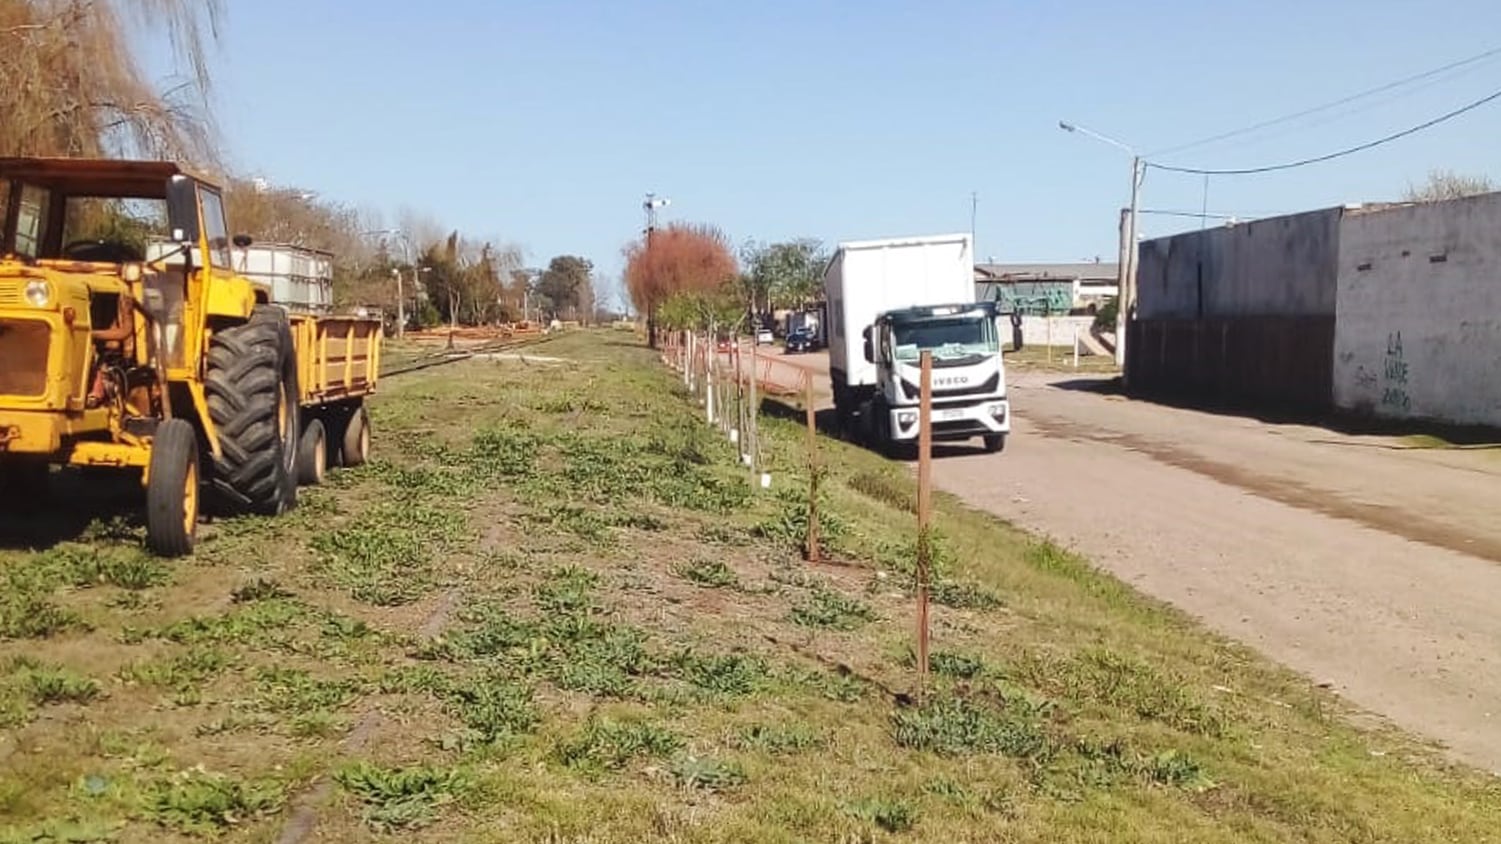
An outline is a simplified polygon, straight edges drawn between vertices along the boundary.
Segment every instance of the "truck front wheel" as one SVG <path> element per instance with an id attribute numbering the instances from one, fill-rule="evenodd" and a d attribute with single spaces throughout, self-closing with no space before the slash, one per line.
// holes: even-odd
<path id="1" fill-rule="evenodd" d="M 990 453 L 997 453 L 1004 450 L 1007 438 L 1005 434 L 995 434 L 993 435 L 985 435 L 983 439 L 985 450 Z"/>

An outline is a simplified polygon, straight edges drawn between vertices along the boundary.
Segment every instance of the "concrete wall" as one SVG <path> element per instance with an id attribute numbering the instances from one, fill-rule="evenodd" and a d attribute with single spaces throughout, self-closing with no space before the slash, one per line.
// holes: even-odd
<path id="1" fill-rule="evenodd" d="M 1051 319 L 1051 346 L 1072 348 L 1075 329 L 1082 335 L 1088 335 L 1094 320 L 1093 316 L 1056 316 Z M 1049 344 L 1049 318 L 1024 315 L 1022 319 L 1023 342 L 1027 346 L 1043 347 Z M 1002 319 L 1000 336 L 1004 345 L 1009 345 L 1011 338 L 1010 324 L 1006 319 Z M 1086 349 L 1080 354 L 1089 354 Z"/>
<path id="2" fill-rule="evenodd" d="M 1228 226 L 1221 226 L 1143 242 L 1140 247 L 1137 281 L 1137 318 L 1149 320 L 1170 319 L 1231 318 L 1249 316 L 1330 316 L 1335 312 L 1339 233 L 1342 209 L 1334 208 Z"/>
<path id="3" fill-rule="evenodd" d="M 1501 426 L 1501 193 L 1459 200 L 1345 215 L 1339 244 L 1338 303 L 1334 343 L 1333 388 L 1335 405 L 1341 409 L 1390 418 L 1421 419 L 1456 424 Z"/>

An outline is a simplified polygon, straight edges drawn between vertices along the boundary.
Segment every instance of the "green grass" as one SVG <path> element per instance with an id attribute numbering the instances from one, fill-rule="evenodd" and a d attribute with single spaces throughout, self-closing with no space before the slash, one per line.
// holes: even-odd
<path id="1" fill-rule="evenodd" d="M 387 381 L 373 407 L 376 459 L 359 469 L 334 472 L 287 516 L 216 521 L 195 557 L 170 563 L 142 555 L 139 522 L 105 497 L 78 499 L 84 531 L 43 551 L 0 551 L 0 741 L 0 840 L 276 840 L 295 801 L 316 781 L 334 781 L 337 796 L 320 807 L 319 835 L 329 840 L 720 841 L 1120 841 L 1271 842 L 1484 841 L 1501 837 L 1501 789 L 1493 779 L 1448 765 L 1408 736 L 1354 727 L 1340 700 L 1132 591 L 1079 557 L 939 495 L 936 499 L 930 688 L 919 693 L 912 650 L 915 491 L 908 475 L 873 453 L 821 439 L 820 524 L 833 565 L 810 567 L 799 556 L 807 522 L 805 432 L 800 420 L 762 416 L 761 437 L 774 491 L 752 490 L 727 438 L 708 428 L 677 380 L 621 332 L 570 334 L 543 347 L 566 364 L 474 361 Z"/>

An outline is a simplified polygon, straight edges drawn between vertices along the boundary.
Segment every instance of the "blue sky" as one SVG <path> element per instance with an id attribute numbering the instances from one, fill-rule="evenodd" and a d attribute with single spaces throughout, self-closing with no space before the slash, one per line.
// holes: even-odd
<path id="1" fill-rule="evenodd" d="M 978 192 L 978 254 L 1006 260 L 1114 260 L 1118 210 L 1127 200 L 1129 161 L 1123 152 L 1057 128 L 1059 119 L 1074 121 L 1150 152 L 1303 109 L 1501 46 L 1501 4 L 1485 0 L 1422 3 L 1387 0 L 1052 2 L 569 2 L 255 0 L 232 5 L 218 59 L 217 114 L 236 168 L 387 213 L 409 205 L 469 234 L 498 236 L 523 247 L 534 265 L 558 253 L 583 254 L 608 273 L 619 272 L 621 245 L 640 233 L 642 196 L 648 189 L 673 198 L 665 219 L 716 223 L 735 241 L 810 236 L 827 241 L 968 229 L 971 191 Z M 1391 199 L 1436 166 L 1501 178 L 1500 102 L 1414 137 L 1341 161 L 1276 175 L 1210 180 L 1208 210 L 1256 216 L 1352 201 Z M 1251 137 L 1164 157 L 1172 163 L 1210 167 L 1260 165 L 1317 154 L 1384 135 L 1501 89 L 1501 55 L 1400 96 L 1386 95 Z M 1153 172 L 1144 187 L 1143 208 L 1200 210 L 1204 180 Z M 1147 215 L 1148 236 L 1196 227 L 1199 221 Z"/>

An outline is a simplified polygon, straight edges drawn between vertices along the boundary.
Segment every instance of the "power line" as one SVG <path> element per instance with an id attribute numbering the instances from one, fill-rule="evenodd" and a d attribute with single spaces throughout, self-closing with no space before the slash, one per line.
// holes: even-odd
<path id="1" fill-rule="evenodd" d="M 1501 98 L 1501 89 L 1487 96 L 1425 122 L 1375 140 L 1327 154 L 1280 164 L 1253 168 L 1213 169 L 1182 167 L 1146 161 L 1145 166 L 1167 172 L 1201 175 L 1249 175 L 1291 169 L 1340 158 L 1386 144 L 1438 125 Z"/>
<path id="2" fill-rule="evenodd" d="M 1177 146 L 1151 153 L 1148 157 L 1153 157 L 1181 152 L 1266 128 L 1286 123 L 1416 82 L 1443 74 L 1456 69 L 1480 62 L 1501 54 L 1501 46 L 1479 54 L 1430 70 L 1407 77 L 1327 103 L 1287 115 Z"/>

